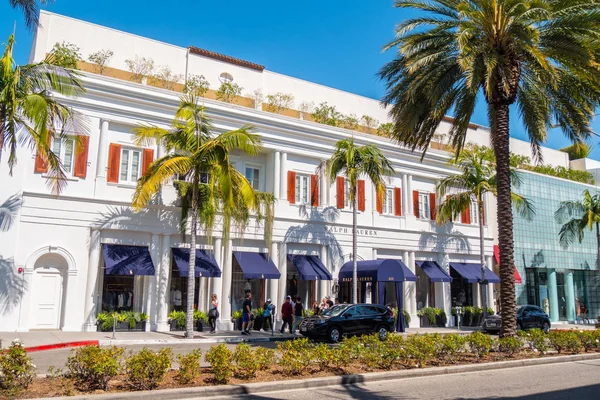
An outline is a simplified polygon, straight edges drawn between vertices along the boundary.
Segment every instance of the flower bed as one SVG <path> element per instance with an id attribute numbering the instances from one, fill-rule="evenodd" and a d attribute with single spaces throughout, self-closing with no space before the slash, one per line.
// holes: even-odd
<path id="1" fill-rule="evenodd" d="M 299 339 L 278 343 L 277 350 L 260 347 L 252 348 L 243 342 L 233 350 L 223 344 L 213 346 L 203 357 L 211 367 L 200 367 L 201 356 L 199 349 L 186 356 L 178 356 L 180 366 L 178 370 L 171 370 L 173 355 L 169 347 L 156 352 L 145 349 L 136 353 L 125 353 L 121 347 L 101 348 L 91 346 L 74 349 L 64 371 L 56 371 L 46 378 L 33 378 L 30 359 L 21 349 L 20 344 L 14 344 L 9 351 L 0 356 L 0 376 L 7 371 L 24 371 L 17 380 L 0 381 L 0 396 L 7 394 L 21 398 L 50 397 L 91 393 L 120 392 L 151 388 L 155 389 L 271 381 L 304 377 L 314 377 L 441 366 L 540 357 L 553 353 L 568 354 L 584 352 L 600 352 L 600 330 L 588 331 L 552 331 L 549 336 L 538 330 L 520 332 L 519 337 L 496 339 L 478 332 L 468 335 L 449 334 L 399 335 L 391 334 L 383 341 L 376 335 L 349 338 L 335 346 Z"/>

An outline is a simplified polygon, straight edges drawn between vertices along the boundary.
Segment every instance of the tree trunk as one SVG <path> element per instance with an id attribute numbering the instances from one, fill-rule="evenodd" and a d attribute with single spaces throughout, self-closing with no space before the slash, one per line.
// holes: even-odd
<path id="1" fill-rule="evenodd" d="M 358 304 L 357 291 L 357 234 L 357 213 L 356 209 L 357 205 L 356 190 L 356 186 L 351 189 L 353 194 L 352 199 L 353 223 L 352 238 L 353 242 L 352 243 L 353 272 L 352 289 L 352 300 L 353 304 Z"/>
<path id="2" fill-rule="evenodd" d="M 500 293 L 502 325 L 500 337 L 516 336 L 516 305 L 514 275 L 513 271 L 514 267 L 513 215 L 512 215 L 511 192 L 510 167 L 509 159 L 510 155 L 509 137 L 509 106 L 506 104 L 490 105 L 490 107 L 495 107 L 495 127 L 492 133 L 492 143 L 496 159 L 497 187 L 497 216 L 499 236 L 501 289 Z"/>
<path id="3" fill-rule="evenodd" d="M 484 232 L 483 217 L 483 199 L 480 193 L 477 196 L 478 213 L 480 248 L 481 276 L 481 282 L 480 287 L 482 298 L 482 303 L 483 315 L 482 324 L 487 316 L 487 285 L 484 284 L 486 271 L 485 254 Z"/>
<path id="4" fill-rule="evenodd" d="M 194 175 L 192 193 L 192 208 L 191 229 L 190 250 L 188 276 L 187 295 L 186 320 L 186 327 L 185 338 L 193 338 L 194 334 L 194 326 L 193 321 L 194 307 L 195 277 L 195 263 L 196 245 L 198 210 L 198 195 L 199 173 L 195 170 Z"/>
<path id="5" fill-rule="evenodd" d="M 600 271 L 600 223 L 596 222 L 596 229 L 597 247 L 597 267 Z"/>

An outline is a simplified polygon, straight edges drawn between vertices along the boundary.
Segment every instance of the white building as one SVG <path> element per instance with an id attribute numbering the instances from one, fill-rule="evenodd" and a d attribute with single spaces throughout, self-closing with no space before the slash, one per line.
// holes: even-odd
<path id="1" fill-rule="evenodd" d="M 168 330 L 167 313 L 184 305 L 177 292 L 185 289 L 185 278 L 179 278 L 171 250 L 187 246 L 178 231 L 180 210 L 173 184 L 163 186 L 161 202 L 137 214 L 129 207 L 137 179 L 150 161 L 165 154 L 159 145 L 141 149 L 133 143 L 132 129 L 142 123 L 169 127 L 181 93 L 117 78 L 128 77 L 126 61 L 136 56 L 152 58 L 157 65 L 168 65 L 174 74 L 204 75 L 214 90 L 220 85 L 219 77 L 232 78 L 248 92 L 261 91 L 266 95 L 274 92 L 292 93 L 296 102 L 330 103 L 343 113 L 367 114 L 383 122 L 388 118 L 378 101 L 271 72 L 258 65 L 195 48 L 187 49 L 42 11 L 41 24 L 32 46 L 31 61 L 41 61 L 57 41 L 76 44 L 84 57 L 103 48 L 114 51 L 106 76 L 82 71 L 86 95 L 64 101 L 89 118 L 88 152 L 76 155 L 70 141 L 54 144 L 70 174 L 68 185 L 58 197 L 49 192 L 44 168 L 28 147 L 20 148 L 15 172 L 9 177 L 5 161 L 0 167 L 0 203 L 12 210 L 12 220 L 0 234 L 0 331 L 26 331 L 31 329 L 96 330 L 96 314 L 104 309 L 132 309 L 150 314 L 149 330 Z M 381 137 L 311 122 L 293 109 L 282 113 L 265 112 L 249 98 L 231 104 L 211 99 L 210 92 L 204 104 L 217 130 L 229 130 L 251 123 L 261 138 L 265 150 L 258 157 L 236 157 L 236 167 L 252 179 L 256 189 L 272 193 L 277 197 L 272 248 L 267 250 L 262 227 L 252 222 L 242 236 L 233 235 L 227 253 L 218 228 L 211 242 L 199 235 L 197 248 L 211 250 L 222 273 L 220 278 L 198 278 L 197 307 L 206 310 L 210 294 L 216 293 L 220 300 L 220 328 L 229 328 L 231 311 L 238 308 L 248 282 L 260 304 L 269 296 L 279 306 L 293 290 L 291 280 L 297 278 L 296 290 L 306 304 L 327 295 L 347 297 L 345 286 L 336 279 L 343 263 L 351 259 L 352 215 L 342 190 L 315 175 L 316 166 L 331 155 L 335 142 L 353 135 L 359 144 L 376 144 L 393 163 L 397 175 L 389 178 L 388 192 L 380 213 L 377 209 L 373 185 L 365 181 L 358 219 L 358 258 L 363 260 L 400 259 L 418 278 L 417 282 L 404 282 L 404 307 L 412 317 L 411 326 L 418 326 L 417 308 L 428 306 L 442 307 L 449 316 L 452 299 L 459 295 L 448 282 L 433 283 L 416 263 L 430 260 L 456 279 L 452 286 L 466 291 L 466 304 L 480 304 L 477 284 L 465 282 L 458 286 L 461 267 L 449 267 L 454 263 L 477 264 L 480 252 L 477 220 L 472 218 L 441 226 L 430 221 L 436 182 L 454 172 L 447 165 L 450 154 L 432 148 L 421 163 L 420 156 Z M 114 273 L 106 258 L 113 245 L 135 246 L 151 259 L 150 275 Z M 231 252 L 269 253 L 280 279 L 245 279 L 242 256 Z M 334 280 L 303 281 L 287 255 L 311 255 L 320 260 Z M 488 268 L 492 267 L 493 232 L 486 224 L 494 218 L 486 206 L 485 251 Z M 485 128 L 473 125 L 469 134 L 476 138 Z M 450 120 L 440 125 L 440 134 L 449 128 Z M 489 286 L 489 304 L 493 304 L 493 285 Z M 385 303 L 395 301 L 391 290 Z"/>

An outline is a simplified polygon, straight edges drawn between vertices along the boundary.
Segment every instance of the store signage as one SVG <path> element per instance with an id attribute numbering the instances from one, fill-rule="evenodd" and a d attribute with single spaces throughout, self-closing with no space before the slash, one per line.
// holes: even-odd
<path id="1" fill-rule="evenodd" d="M 357 280 L 359 282 L 370 282 L 373 280 L 372 277 L 358 277 Z M 347 277 L 342 279 L 343 282 L 350 282 L 353 280 L 352 277 Z"/>
<path id="2" fill-rule="evenodd" d="M 352 232 L 352 228 L 343 227 L 331 226 L 327 226 L 326 228 L 329 233 L 334 233 L 351 234 Z M 368 229 L 357 229 L 356 232 L 358 236 L 378 236 L 377 232 L 376 230 Z"/>

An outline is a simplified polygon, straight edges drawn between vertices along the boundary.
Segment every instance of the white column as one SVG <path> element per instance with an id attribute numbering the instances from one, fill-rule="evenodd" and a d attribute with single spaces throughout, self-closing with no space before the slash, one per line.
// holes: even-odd
<path id="1" fill-rule="evenodd" d="M 101 122 L 100 133 L 98 141 L 97 161 L 96 170 L 96 180 L 102 177 L 105 181 L 107 168 L 108 167 L 107 163 L 108 145 L 107 147 L 108 135 L 109 121 L 102 118 Z"/>
<path id="2" fill-rule="evenodd" d="M 279 198 L 282 199 L 286 199 L 287 197 L 287 153 L 283 152 L 282 154 L 281 152 L 280 173 L 280 193 Z"/>
<path id="3" fill-rule="evenodd" d="M 275 151 L 274 154 L 274 161 L 273 166 L 274 170 L 273 195 L 274 193 L 275 198 L 279 198 L 280 194 L 281 174 L 281 152 L 279 151 Z"/>
<path id="4" fill-rule="evenodd" d="M 405 174 L 402 174 L 402 189 L 401 187 L 402 193 L 402 215 L 408 215 L 410 211 L 410 204 L 409 206 L 410 199 L 410 195 L 409 191 L 408 186 L 407 174 L 403 173 Z"/>
<path id="5" fill-rule="evenodd" d="M 413 215 L 415 214 L 413 204 L 413 198 L 412 191 L 413 193 L 412 184 L 412 175 L 407 175 L 407 197 L 408 211 L 409 209 L 408 215 Z"/>
<path id="6" fill-rule="evenodd" d="M 320 180 L 320 188 L 319 192 L 321 196 L 321 204 L 324 208 L 325 207 L 329 206 L 329 186 L 327 183 L 327 179 L 324 171 L 321 173 Z M 322 165 L 324 166 L 326 161 L 327 160 L 321 160 Z"/>
<path id="7" fill-rule="evenodd" d="M 333 281 L 320 280 L 319 285 L 319 292 L 317 297 L 317 301 L 320 305 L 321 299 L 330 294 Z M 331 267 L 328 263 L 327 245 L 322 245 L 320 251 L 320 258 L 323 264 L 327 269 L 332 276 L 334 274 Z"/>
<path id="8" fill-rule="evenodd" d="M 208 297 L 208 278 L 202 276 L 199 280 L 198 289 L 197 287 L 198 293 L 198 310 L 206 312 L 208 311 L 208 302 L 209 304 Z"/>
<path id="9" fill-rule="evenodd" d="M 145 277 L 144 294 L 145 301 L 144 312 L 149 315 L 149 323 L 146 324 L 146 330 L 156 330 L 155 322 L 156 320 L 158 305 L 158 292 L 157 277 L 160 260 L 160 234 L 153 234 L 151 239 L 150 252 L 153 263 L 155 267 L 155 275 Z"/>
<path id="10" fill-rule="evenodd" d="M 170 331 L 168 323 L 168 312 L 170 289 L 170 282 L 169 284 L 171 265 L 171 235 L 164 234 L 162 238 L 162 245 L 160 251 L 158 274 L 156 283 L 157 285 L 157 300 L 156 325 L 156 331 Z"/>
<path id="11" fill-rule="evenodd" d="M 66 306 L 77 304 L 78 300 L 77 279 L 77 270 L 73 269 L 69 269 L 66 274 L 65 305 L 63 305 L 64 319 L 64 324 L 62 328 L 63 331 L 80 331 L 80 325 L 81 321 L 80 317 L 71 311 L 73 308 Z"/>
<path id="12" fill-rule="evenodd" d="M 25 332 L 29 331 L 29 320 L 31 305 L 34 296 L 32 291 L 34 268 L 25 268 L 23 274 L 23 284 L 25 289 L 22 295 L 20 307 L 18 324 L 17 329 L 18 332 Z"/>
<path id="13" fill-rule="evenodd" d="M 219 320 L 223 320 L 222 311 L 222 276 L 217 278 L 210 278 L 211 284 L 210 295 L 215 294 L 218 296 L 219 310 L 220 315 Z M 213 251 L 216 263 L 222 271 L 223 270 L 223 266 L 222 259 L 223 261 L 222 246 L 222 238 L 215 238 L 213 244 Z"/>
<path id="14" fill-rule="evenodd" d="M 418 321 L 414 318 L 412 318 L 412 313 L 410 307 L 411 302 L 412 290 L 411 282 L 405 281 L 403 284 L 403 309 L 407 311 L 411 316 L 411 320 L 410 327 L 414 327 L 419 326 Z M 403 254 L 402 260 L 408 267 L 410 264 L 410 257 L 408 251 L 404 251 Z"/>
<path id="15" fill-rule="evenodd" d="M 284 243 L 279 243 L 279 263 L 281 276 L 280 276 L 278 292 L 279 293 L 276 304 L 278 308 L 277 317 L 278 320 L 281 320 L 281 307 L 285 300 L 286 295 L 287 277 L 287 257 L 286 259 L 287 251 L 287 245 Z"/>
<path id="16" fill-rule="evenodd" d="M 274 304 L 279 305 L 279 303 L 277 303 L 277 299 L 279 287 L 279 280 L 275 279 L 269 279 L 268 282 L 268 296 Z M 281 266 L 278 251 L 278 244 L 274 242 L 271 245 L 271 256 L 272 260 L 278 269 L 281 271 Z"/>
<path id="17" fill-rule="evenodd" d="M 228 240 L 228 242 L 224 248 L 222 278 L 221 310 L 220 321 L 221 325 L 219 327 L 220 329 L 229 330 L 233 330 L 233 325 L 231 321 L 231 297 L 232 275 L 232 240 Z"/>
<path id="18" fill-rule="evenodd" d="M 416 282 L 409 282 L 410 292 L 410 307 L 411 321 L 418 321 L 417 311 L 416 296 Z M 409 262 L 408 267 L 414 274 L 415 272 L 415 252 L 409 252 L 409 256 L 408 258 Z"/>
<path id="19" fill-rule="evenodd" d="M 490 282 L 487 286 L 487 302 L 488 302 L 487 306 L 490 307 L 495 310 L 494 303 L 495 305 L 494 296 L 494 284 Z M 486 264 L 488 268 L 489 269 L 493 271 L 493 266 L 492 257 L 487 255 L 486 260 Z"/>
<path id="20" fill-rule="evenodd" d="M 100 238 L 100 231 L 95 229 L 90 229 L 90 234 L 89 261 L 87 270 L 85 306 L 84 311 L 84 320 L 83 331 L 97 331 L 96 320 L 97 313 L 96 304 L 98 297 L 98 291 L 99 289 L 97 284 L 100 265 L 100 253 L 101 249 Z"/>

